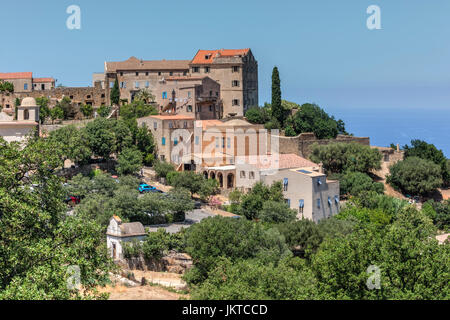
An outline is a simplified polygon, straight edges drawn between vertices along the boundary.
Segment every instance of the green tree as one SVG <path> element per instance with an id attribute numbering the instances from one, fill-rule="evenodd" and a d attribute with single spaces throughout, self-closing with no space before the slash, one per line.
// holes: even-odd
<path id="1" fill-rule="evenodd" d="M 186 278 L 190 283 L 197 283 L 206 279 L 208 272 L 212 270 L 220 257 L 229 258 L 232 262 L 242 259 L 256 258 L 266 263 L 277 262 L 284 257 L 292 256 L 278 231 L 274 229 L 266 230 L 259 224 L 243 219 L 234 219 L 217 216 L 216 217 L 204 219 L 200 223 L 192 225 L 186 232 L 186 252 L 193 258 L 194 264 L 194 268 L 187 273 Z"/>
<path id="2" fill-rule="evenodd" d="M 93 111 L 93 106 L 89 104 L 85 104 L 80 107 L 82 113 L 85 118 L 91 118 L 93 115 L 94 109 Z"/>
<path id="3" fill-rule="evenodd" d="M 49 99 L 46 97 L 40 97 L 36 98 L 36 104 L 40 107 L 39 110 L 39 115 L 40 123 L 42 124 L 44 123 L 46 119 L 50 117 L 50 110 L 48 105 L 49 103 Z"/>
<path id="4" fill-rule="evenodd" d="M 92 153 L 91 149 L 89 147 L 86 143 L 88 139 L 87 132 L 83 129 L 79 129 L 74 125 L 69 125 L 56 130 L 50 132 L 50 139 L 58 143 L 64 155 L 64 160 L 69 159 L 78 164 L 86 164 L 90 160 Z"/>
<path id="5" fill-rule="evenodd" d="M 404 160 L 396 163 L 390 167 L 390 174 L 387 178 L 387 182 L 399 191 L 412 195 L 426 195 L 432 192 L 442 185 L 442 175 L 441 168 L 433 162 L 416 157 L 409 157 Z"/>
<path id="6" fill-rule="evenodd" d="M 381 169 L 381 160 L 382 156 L 380 152 L 367 146 L 356 143 L 334 143 L 323 145 L 314 144 L 312 147 L 312 151 L 310 157 L 311 161 L 318 163 L 322 162 L 324 167 L 327 171 L 328 174 L 337 173 L 342 173 L 346 171 L 355 171 L 369 174 L 371 170 Z"/>
<path id="7" fill-rule="evenodd" d="M 99 107 L 97 111 L 99 116 L 104 118 L 108 117 L 111 112 L 112 108 L 109 106 L 108 106 L 103 105 Z"/>
<path id="8" fill-rule="evenodd" d="M 282 105 L 281 92 L 280 80 L 278 68 L 276 66 L 273 68 L 272 77 L 272 100 L 271 107 L 272 115 L 278 122 L 281 126 L 284 124 L 285 117 L 285 113 Z"/>
<path id="9" fill-rule="evenodd" d="M 113 88 L 111 89 L 110 96 L 111 103 L 114 105 L 119 105 L 120 97 L 120 92 L 118 80 L 116 77 Z"/>
<path id="10" fill-rule="evenodd" d="M 140 118 L 145 117 L 151 115 L 156 115 L 158 114 L 158 110 L 152 105 L 146 104 L 145 101 L 141 100 L 135 100 L 130 104 L 128 104 L 121 106 L 120 111 L 120 116 L 125 119 Z"/>
<path id="11" fill-rule="evenodd" d="M 243 215 L 249 220 L 261 218 L 260 217 L 265 201 L 271 201 L 284 203 L 283 191 L 281 182 L 274 182 L 271 186 L 267 186 L 260 182 L 258 182 L 252 187 L 251 191 L 241 197 L 241 201 L 239 209 L 239 214 Z"/>
<path id="12" fill-rule="evenodd" d="M 331 139 L 336 138 L 340 131 L 345 130 L 345 126 L 342 120 L 336 121 L 334 117 L 330 117 L 327 113 L 316 104 L 311 104 L 307 103 L 302 105 L 299 111 L 294 114 L 293 118 L 293 122 L 294 128 L 297 134 L 308 132 L 313 132 L 317 138 L 322 139 Z"/>
<path id="13" fill-rule="evenodd" d="M 138 149 L 134 148 L 126 148 L 119 154 L 118 159 L 118 164 L 117 169 L 118 173 L 122 175 L 131 174 L 137 174 L 142 167 L 142 160 L 143 162 L 142 153 Z"/>
<path id="14" fill-rule="evenodd" d="M 60 120 L 64 119 L 64 112 L 60 105 L 57 104 L 56 106 L 51 109 L 50 110 L 50 117 L 52 120 L 52 124 L 53 124 L 55 120 Z"/>
<path id="15" fill-rule="evenodd" d="M 0 276 L 0 299 L 18 299 L 22 300 L 35 299 L 50 300 L 104 298 L 95 291 L 96 287 L 107 283 L 108 271 L 112 270 L 112 263 L 108 257 L 104 241 L 104 236 L 99 225 L 83 216 L 64 217 L 63 189 L 60 178 L 53 171 L 61 166 L 62 154 L 54 142 L 36 138 L 29 140 L 27 145 L 23 148 L 18 144 L 8 144 L 0 138 Z M 72 289 L 67 285 L 70 275 L 69 266 L 77 266 L 81 273 L 81 285 L 83 290 Z"/>
<path id="16" fill-rule="evenodd" d="M 287 222 L 277 225 L 276 227 L 279 231 L 285 238 L 287 244 L 292 252 L 296 255 L 302 257 L 309 256 L 317 250 L 321 243 L 323 239 L 323 234 L 321 233 L 317 224 L 310 220 L 304 219 L 293 222 Z"/>
<path id="17" fill-rule="evenodd" d="M 444 154 L 442 150 L 438 150 L 434 145 L 421 140 L 411 140 L 411 146 L 406 145 L 402 148 L 405 150 L 405 158 L 412 157 L 418 157 L 422 159 L 428 160 L 433 162 L 441 167 L 442 177 L 444 184 L 450 184 L 450 168 L 448 165 L 448 161 Z"/>
<path id="18" fill-rule="evenodd" d="M 287 204 L 283 202 L 273 201 L 266 201 L 263 205 L 261 212 L 259 214 L 259 218 L 262 222 L 273 223 L 281 223 L 295 220 L 296 216 L 296 212 L 290 208 Z"/>
<path id="19" fill-rule="evenodd" d="M 154 166 L 154 168 L 158 177 L 161 178 L 166 178 L 168 173 L 171 172 L 175 171 L 175 168 L 173 164 L 163 161 L 157 161 Z"/>
<path id="20" fill-rule="evenodd" d="M 109 159 L 111 154 L 113 154 L 116 150 L 116 140 L 115 133 L 112 131 L 114 122 L 104 118 L 98 118 L 93 121 L 88 123 L 86 126 L 86 130 L 88 138 L 89 145 L 94 155 L 107 159 Z"/>
<path id="21" fill-rule="evenodd" d="M 381 194 L 384 192 L 384 186 L 382 183 L 374 182 L 370 176 L 364 173 L 355 171 L 354 173 L 350 171 L 343 174 L 335 176 L 340 182 L 340 194 L 347 196 L 358 196 L 359 194 L 371 191 Z"/>
<path id="22" fill-rule="evenodd" d="M 3 93 L 13 93 L 14 91 L 14 87 L 13 83 L 6 81 L 0 81 L 0 92 Z"/>
<path id="23" fill-rule="evenodd" d="M 264 108 L 255 106 L 250 108 L 246 111 L 245 116 L 250 123 L 259 124 L 264 124 L 270 120 L 270 115 L 268 112 L 267 108 Z"/>

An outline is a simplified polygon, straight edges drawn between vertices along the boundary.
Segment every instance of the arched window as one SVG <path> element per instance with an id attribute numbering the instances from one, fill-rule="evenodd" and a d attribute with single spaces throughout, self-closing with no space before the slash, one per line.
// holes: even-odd
<path id="1" fill-rule="evenodd" d="M 24 111 L 24 120 L 29 120 L 29 111 L 30 110 L 26 109 Z"/>

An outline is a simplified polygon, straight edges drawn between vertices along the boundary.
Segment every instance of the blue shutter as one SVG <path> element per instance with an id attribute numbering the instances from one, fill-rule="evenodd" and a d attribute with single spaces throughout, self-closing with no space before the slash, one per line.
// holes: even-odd
<path id="1" fill-rule="evenodd" d="M 331 197 L 328 197 L 328 202 L 331 207 L 332 203 Z"/>
<path id="2" fill-rule="evenodd" d="M 195 144 L 198 145 L 199 143 L 199 136 L 195 136 Z"/>
<path id="3" fill-rule="evenodd" d="M 176 137 L 174 140 L 174 145 L 176 146 L 178 144 L 178 140 Z"/>
<path id="4" fill-rule="evenodd" d="M 317 206 L 320 210 L 321 206 L 321 199 L 317 199 Z"/>
<path id="5" fill-rule="evenodd" d="M 164 136 L 162 139 L 162 145 L 164 146 L 166 144 L 166 140 Z"/>
<path id="6" fill-rule="evenodd" d="M 290 199 L 286 199 L 287 201 L 288 206 L 290 207 Z"/>
<path id="7" fill-rule="evenodd" d="M 299 201 L 299 206 L 300 208 L 304 208 L 304 200 L 302 199 L 300 200 Z"/>
<path id="8" fill-rule="evenodd" d="M 288 178 L 284 178 L 284 185 L 287 185 L 288 183 Z"/>
<path id="9" fill-rule="evenodd" d="M 338 204 L 339 204 L 339 197 L 337 194 L 335 197 L 335 203 Z"/>

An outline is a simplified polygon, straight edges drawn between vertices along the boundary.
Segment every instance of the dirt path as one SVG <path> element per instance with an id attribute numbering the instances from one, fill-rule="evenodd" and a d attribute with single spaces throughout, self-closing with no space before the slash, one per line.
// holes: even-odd
<path id="1" fill-rule="evenodd" d="M 158 286 L 150 286 L 150 285 L 134 287 L 129 287 L 118 285 L 114 287 L 108 286 L 99 290 L 101 292 L 105 292 L 110 293 L 109 300 L 172 300 L 187 299 L 190 297 L 188 295 L 176 293 L 163 288 Z"/>

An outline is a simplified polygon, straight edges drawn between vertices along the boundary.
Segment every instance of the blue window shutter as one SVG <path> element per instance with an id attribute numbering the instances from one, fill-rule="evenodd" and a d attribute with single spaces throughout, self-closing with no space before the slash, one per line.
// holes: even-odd
<path id="1" fill-rule="evenodd" d="M 195 136 L 195 144 L 198 145 L 199 143 L 199 136 Z"/>
<path id="2" fill-rule="evenodd" d="M 336 194 L 335 199 L 336 204 L 339 204 L 339 196 L 337 195 Z"/>
<path id="3" fill-rule="evenodd" d="M 287 185 L 288 183 L 288 178 L 284 178 L 284 185 Z"/>
<path id="4" fill-rule="evenodd" d="M 162 145 L 164 146 L 166 142 L 166 140 L 164 136 L 162 139 Z"/>
<path id="5" fill-rule="evenodd" d="M 332 203 L 331 197 L 328 197 L 328 202 L 331 207 Z"/>
<path id="6" fill-rule="evenodd" d="M 287 203 L 290 208 L 290 199 L 287 199 Z"/>
<path id="7" fill-rule="evenodd" d="M 176 137 L 174 140 L 174 145 L 176 146 L 178 144 L 178 140 Z"/>
<path id="8" fill-rule="evenodd" d="M 321 204 L 321 200 L 319 199 L 317 199 L 317 206 L 320 210 Z"/>

